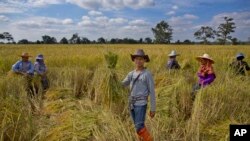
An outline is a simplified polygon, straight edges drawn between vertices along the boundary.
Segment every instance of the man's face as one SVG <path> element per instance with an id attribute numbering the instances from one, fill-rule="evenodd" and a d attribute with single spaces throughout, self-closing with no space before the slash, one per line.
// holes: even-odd
<path id="1" fill-rule="evenodd" d="M 22 61 L 27 62 L 29 59 L 29 57 L 22 57 Z"/>
<path id="2" fill-rule="evenodd" d="M 145 59 L 142 57 L 136 57 L 134 60 L 136 66 L 139 67 L 144 67 Z"/>
<path id="3" fill-rule="evenodd" d="M 170 60 L 175 60 L 176 58 L 176 56 L 170 56 L 170 58 L 169 56 Z"/>

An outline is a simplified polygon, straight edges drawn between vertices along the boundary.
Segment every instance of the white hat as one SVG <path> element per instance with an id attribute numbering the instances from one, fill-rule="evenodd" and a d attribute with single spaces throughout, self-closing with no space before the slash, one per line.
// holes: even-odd
<path id="1" fill-rule="evenodd" d="M 177 54 L 175 50 L 172 50 L 170 54 L 168 55 L 169 57 L 174 56 L 179 56 L 179 54 Z"/>
<path id="2" fill-rule="evenodd" d="M 214 61 L 209 55 L 205 53 L 203 56 L 200 56 L 196 57 L 196 60 L 201 61 L 201 59 L 205 59 L 211 61 L 213 64 L 214 62 Z"/>

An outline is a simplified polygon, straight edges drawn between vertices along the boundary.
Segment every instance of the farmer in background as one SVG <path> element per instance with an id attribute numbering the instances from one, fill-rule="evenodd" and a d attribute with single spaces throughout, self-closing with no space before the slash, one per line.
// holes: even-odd
<path id="1" fill-rule="evenodd" d="M 169 69 L 180 69 L 181 68 L 180 65 L 179 65 L 177 60 L 176 59 L 177 56 L 179 56 L 179 54 L 177 54 L 175 50 L 172 50 L 170 54 L 168 55 L 169 57 L 169 59 L 166 65 L 166 68 Z"/>
<path id="2" fill-rule="evenodd" d="M 41 54 L 39 54 L 36 58 L 36 62 L 34 63 L 35 75 L 39 77 L 41 81 L 40 80 L 42 87 L 43 93 L 46 92 L 46 91 L 49 87 L 47 76 L 46 73 L 47 75 L 47 68 L 44 62 L 44 56 Z M 38 93 L 39 89 L 38 84 L 35 85 L 36 93 Z"/>
<path id="3" fill-rule="evenodd" d="M 245 57 L 243 53 L 238 53 L 236 56 L 236 60 L 231 63 L 230 66 L 233 70 L 234 70 L 235 74 L 240 75 L 246 75 L 246 71 L 249 71 L 250 69 L 249 64 L 248 66 L 247 62 L 243 61 L 243 60 Z"/>
<path id="4" fill-rule="evenodd" d="M 23 53 L 21 56 L 22 59 L 16 62 L 12 67 L 12 71 L 16 74 L 24 76 L 26 78 L 27 82 L 26 90 L 30 97 L 34 96 L 34 92 L 32 84 L 32 81 L 34 73 L 34 67 L 31 61 L 29 61 L 29 57 L 32 57 L 27 53 Z"/>
<path id="5" fill-rule="evenodd" d="M 131 59 L 135 64 L 135 70 L 131 71 L 126 77 L 123 81 L 123 86 L 130 86 L 129 106 L 131 114 L 132 119 L 133 119 L 136 130 L 139 137 L 141 139 L 144 141 L 151 141 L 152 139 L 149 132 L 148 131 L 145 126 L 145 120 L 146 112 L 147 108 L 148 96 L 150 96 L 150 103 L 151 107 L 149 115 L 152 119 L 155 115 L 156 105 L 155 99 L 155 95 L 154 82 L 152 75 L 149 70 L 148 70 L 144 67 L 144 63 L 150 61 L 150 60 L 147 54 L 146 56 L 144 52 L 142 49 L 138 49 L 134 55 L 131 55 Z"/>
<path id="6" fill-rule="evenodd" d="M 199 56 L 195 58 L 200 62 L 200 67 L 197 74 L 199 78 L 199 82 L 194 86 L 192 94 L 193 98 L 195 98 L 195 92 L 199 90 L 200 88 L 205 87 L 209 85 L 215 80 L 216 76 L 214 72 L 214 70 L 212 64 L 214 64 L 214 60 L 207 54 L 202 55 L 204 56 Z"/>

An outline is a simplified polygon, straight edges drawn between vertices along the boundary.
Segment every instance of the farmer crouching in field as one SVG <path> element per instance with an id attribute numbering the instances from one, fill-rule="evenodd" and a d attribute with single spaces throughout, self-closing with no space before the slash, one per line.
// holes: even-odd
<path id="1" fill-rule="evenodd" d="M 36 58 L 36 62 L 34 63 L 35 73 L 35 74 L 39 79 L 40 80 L 43 92 L 43 95 L 49 87 L 49 85 L 47 77 L 47 68 L 44 62 L 44 56 L 41 54 L 39 54 Z M 39 84 L 35 84 L 35 89 L 37 94 L 39 90 Z"/>
<path id="2" fill-rule="evenodd" d="M 147 54 L 146 56 L 144 52 L 142 49 L 138 49 L 134 55 L 131 55 L 132 61 L 134 61 L 135 65 L 135 70 L 131 71 L 126 77 L 123 81 L 123 86 L 130 86 L 129 106 L 131 114 L 131 116 L 134 122 L 137 133 L 140 139 L 144 141 L 152 141 L 152 138 L 149 133 L 145 126 L 145 122 L 146 112 L 147 108 L 148 96 L 150 96 L 150 101 L 151 109 L 149 115 L 152 119 L 155 115 L 156 105 L 155 98 L 154 81 L 151 73 L 144 67 L 144 63 L 150 61 L 150 60 Z"/>
<path id="3" fill-rule="evenodd" d="M 248 66 L 247 62 L 243 61 L 243 60 L 245 57 L 243 53 L 238 53 L 236 56 L 236 60 L 231 63 L 230 66 L 233 70 L 235 73 L 235 74 L 240 75 L 246 75 L 246 71 L 249 71 L 250 69 L 249 64 Z"/>
<path id="4" fill-rule="evenodd" d="M 34 73 L 34 67 L 31 61 L 29 61 L 29 57 L 31 57 L 28 53 L 24 53 L 21 55 L 22 59 L 16 62 L 12 67 L 12 71 L 16 74 L 21 75 L 25 77 L 27 81 L 26 84 L 26 90 L 30 97 L 34 96 L 34 92 L 32 84 L 32 81 Z"/>
<path id="5" fill-rule="evenodd" d="M 199 64 L 201 64 L 197 74 L 199 78 L 199 82 L 193 87 L 193 90 L 192 95 L 194 100 L 195 96 L 195 92 L 199 90 L 201 87 L 205 87 L 205 86 L 209 85 L 215 80 L 216 76 L 214 72 L 212 64 L 214 64 L 214 62 L 212 58 L 209 58 L 211 57 L 207 54 L 202 55 L 204 56 L 199 56 L 195 58 L 201 63 Z"/>
<path id="6" fill-rule="evenodd" d="M 177 54 L 175 50 L 172 50 L 170 54 L 168 55 L 169 57 L 169 59 L 166 65 L 166 68 L 169 69 L 180 69 L 181 68 L 180 65 L 179 65 L 177 60 L 176 59 L 177 56 L 179 56 L 179 54 Z"/>

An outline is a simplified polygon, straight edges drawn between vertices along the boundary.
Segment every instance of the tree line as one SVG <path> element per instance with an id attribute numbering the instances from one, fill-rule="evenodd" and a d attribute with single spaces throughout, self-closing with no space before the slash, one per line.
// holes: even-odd
<path id="1" fill-rule="evenodd" d="M 109 40 L 108 40 L 103 37 L 101 37 L 96 40 L 90 40 L 86 37 L 82 37 L 77 33 L 73 34 L 71 38 L 69 40 L 65 37 L 58 41 L 55 37 L 52 37 L 48 35 L 43 35 L 42 37 L 42 41 L 38 40 L 34 42 L 28 41 L 28 39 L 23 39 L 18 41 L 17 43 L 20 44 L 76 44 L 224 44 L 228 43 L 233 44 L 244 44 L 244 42 L 240 42 L 237 38 L 231 36 L 230 34 L 234 32 L 235 32 L 236 26 L 235 21 L 234 23 L 233 18 L 225 17 L 223 18 L 224 22 L 219 25 L 216 30 L 209 26 L 202 26 L 192 35 L 199 41 L 195 42 L 188 39 L 187 39 L 183 41 L 178 40 L 174 43 L 170 41 L 172 41 L 173 31 L 172 27 L 165 21 L 164 20 L 158 23 L 155 27 L 151 29 L 153 33 L 154 37 L 154 39 L 153 39 L 149 37 L 145 38 L 141 38 L 137 40 L 130 38 L 122 38 L 124 39 L 117 38 L 113 38 Z M 14 40 L 13 36 L 9 33 L 7 32 L 3 32 L 5 33 L 0 34 L 0 41 L 7 41 L 7 43 L 16 43 Z M 5 42 L 0 42 L 0 43 L 4 43 Z"/>

